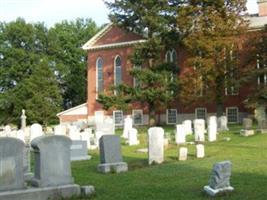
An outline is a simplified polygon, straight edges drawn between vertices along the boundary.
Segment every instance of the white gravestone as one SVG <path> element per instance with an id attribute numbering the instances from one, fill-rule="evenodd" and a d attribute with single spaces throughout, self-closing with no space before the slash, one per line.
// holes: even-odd
<path id="1" fill-rule="evenodd" d="M 68 134 L 71 140 L 81 140 L 80 134 L 80 130 L 78 129 L 79 128 L 73 125 L 69 125 L 68 128 Z"/>
<path id="2" fill-rule="evenodd" d="M 8 125 L 7 124 L 4 128 L 4 136 L 9 137 L 11 136 L 11 127 Z"/>
<path id="3" fill-rule="evenodd" d="M 96 125 L 98 123 L 103 123 L 104 119 L 104 112 L 100 111 L 96 112 L 95 113 L 94 119 Z"/>
<path id="4" fill-rule="evenodd" d="M 129 135 L 128 138 L 129 144 L 130 146 L 135 145 L 139 145 L 140 141 L 139 143 L 138 136 L 137 138 L 138 133 L 137 129 L 133 128 L 129 131 Z"/>
<path id="5" fill-rule="evenodd" d="M 124 125 L 122 137 L 126 139 L 128 139 L 129 132 L 132 128 L 133 124 L 133 121 L 130 115 L 126 115 L 128 116 L 124 119 Z"/>
<path id="6" fill-rule="evenodd" d="M 185 129 L 183 124 L 178 124 L 180 125 L 176 125 L 176 131 L 175 138 L 176 144 L 181 144 L 186 143 L 186 136 Z"/>
<path id="7" fill-rule="evenodd" d="M 30 141 L 31 141 L 36 138 L 43 135 L 43 133 L 42 126 L 40 124 L 36 123 L 34 124 L 32 124 L 30 128 Z"/>
<path id="8" fill-rule="evenodd" d="M 192 128 L 192 121 L 190 120 L 187 120 L 183 121 L 183 123 L 185 130 L 186 135 L 191 135 L 193 133 Z"/>
<path id="9" fill-rule="evenodd" d="M 188 149 L 186 147 L 183 147 L 179 148 L 179 159 L 178 157 L 179 161 L 183 161 L 187 160 Z"/>
<path id="10" fill-rule="evenodd" d="M 60 125 L 56 125 L 54 128 L 54 135 L 65 135 L 66 137 L 67 130 L 66 126 L 62 125 L 58 124 Z"/>
<path id="11" fill-rule="evenodd" d="M 211 142 L 216 141 L 217 133 L 217 120 L 216 116 L 212 116 L 209 118 L 208 125 L 208 141 Z"/>
<path id="12" fill-rule="evenodd" d="M 200 142 L 204 142 L 205 140 L 205 120 L 201 119 L 197 119 L 195 120 L 194 121 L 194 127 L 195 141 Z"/>
<path id="13" fill-rule="evenodd" d="M 25 144 L 25 136 L 24 131 L 20 129 L 19 131 L 18 129 L 16 136 L 18 137 L 16 138 L 24 142 Z"/>
<path id="14" fill-rule="evenodd" d="M 149 152 L 148 150 L 149 158 L 149 164 L 151 164 L 154 162 L 158 164 L 162 163 L 164 160 L 164 129 L 159 127 L 153 127 L 148 129 L 149 145 Z"/>
<path id="15" fill-rule="evenodd" d="M 87 128 L 82 132 L 80 133 L 81 139 L 82 140 L 87 142 L 87 149 L 90 149 L 91 140 L 92 136 L 92 129 L 88 128 Z"/>
<path id="16" fill-rule="evenodd" d="M 227 117 L 226 116 L 222 116 L 218 118 L 218 131 L 228 131 L 229 129 L 227 125 L 228 123 Z"/>
<path id="17" fill-rule="evenodd" d="M 205 157 L 205 153 L 204 146 L 203 144 L 197 144 L 196 147 L 196 157 L 199 158 L 204 158 Z"/>
<path id="18" fill-rule="evenodd" d="M 96 123 L 96 132 L 99 131 L 104 132 L 106 134 L 115 134 L 115 125 L 113 119 L 109 117 L 108 117 L 102 122 L 100 122 Z"/>

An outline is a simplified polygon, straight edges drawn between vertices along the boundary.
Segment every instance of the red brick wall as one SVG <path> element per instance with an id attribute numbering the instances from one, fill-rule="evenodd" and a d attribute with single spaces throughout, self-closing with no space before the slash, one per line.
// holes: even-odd
<path id="1" fill-rule="evenodd" d="M 87 115 L 61 115 L 60 117 L 59 115 L 60 122 L 71 122 L 81 120 L 83 119 L 87 120 Z"/>
<path id="2" fill-rule="evenodd" d="M 129 55 L 131 55 L 133 51 L 132 47 L 125 47 L 123 48 L 117 48 L 101 50 L 89 51 L 88 54 L 88 99 L 88 115 L 93 116 L 95 111 L 102 110 L 102 106 L 96 101 L 96 61 L 98 57 L 102 57 L 104 62 L 103 68 L 104 78 L 104 87 L 107 91 L 107 89 L 114 84 L 114 60 L 117 55 L 121 56 L 122 62 L 122 82 L 132 85 L 133 81 L 132 77 L 128 74 L 132 66 L 129 59 Z M 120 41 L 129 41 L 134 39 L 136 35 L 128 34 L 124 32 L 117 28 L 112 28 L 106 35 L 97 42 L 97 44 L 103 44 L 115 42 Z M 239 90 L 239 95 L 235 96 L 228 96 L 225 102 L 224 107 L 228 107 L 237 106 L 240 112 L 244 112 L 248 111 L 244 106 L 243 102 L 245 98 L 249 92 L 249 87 L 244 87 Z M 177 108 L 179 113 L 194 113 L 196 107 L 206 107 L 209 113 L 216 112 L 216 107 L 215 103 L 201 103 L 189 106 L 183 105 L 178 100 L 173 101 L 173 108 Z M 186 52 L 182 50 L 177 49 L 178 65 L 181 69 L 180 74 L 182 74 L 189 69 L 185 67 L 186 63 Z M 142 106 L 138 103 L 133 104 L 133 108 L 139 109 L 143 109 L 144 114 L 147 113 L 147 107 Z M 162 55 L 163 59 L 165 59 L 165 54 Z M 244 54 L 240 56 L 245 56 L 245 52 Z M 105 114 L 112 114 L 109 112 Z M 130 111 L 128 114 L 132 113 Z"/>
<path id="3" fill-rule="evenodd" d="M 124 42 L 138 40 L 142 39 L 142 37 L 136 34 L 127 32 L 122 30 L 123 29 L 117 28 L 119 27 L 112 26 L 112 28 L 102 37 L 94 44 L 94 46 L 108 44 Z"/>

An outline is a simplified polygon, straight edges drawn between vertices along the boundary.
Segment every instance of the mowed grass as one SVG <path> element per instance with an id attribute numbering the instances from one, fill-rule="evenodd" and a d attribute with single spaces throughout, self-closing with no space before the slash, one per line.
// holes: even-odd
<path id="1" fill-rule="evenodd" d="M 126 200 L 130 199 L 147 200 L 171 200 L 212 199 L 203 192 L 203 186 L 207 185 L 209 177 L 212 167 L 215 162 L 226 160 L 230 160 L 233 164 L 232 169 L 231 185 L 236 189 L 233 193 L 221 195 L 215 199 L 252 200 L 267 199 L 267 134 L 262 134 L 258 133 L 250 137 L 243 137 L 239 135 L 240 126 L 231 126 L 230 131 L 219 134 L 216 143 L 205 142 L 205 158 L 199 160 L 195 156 L 195 145 L 188 144 L 189 155 L 187 161 L 178 161 L 178 146 L 174 144 L 174 140 L 169 145 L 165 150 L 164 154 L 165 160 L 163 164 L 148 166 L 148 155 L 145 153 L 139 153 L 135 150 L 147 147 L 147 128 L 140 128 L 139 133 L 140 145 L 128 147 L 124 140 L 121 140 L 123 159 L 128 163 L 129 171 L 121 174 L 102 174 L 97 172 L 97 166 L 99 163 L 99 155 L 98 151 L 91 151 L 92 159 L 89 161 L 84 161 L 72 162 L 72 173 L 77 184 L 84 185 L 94 185 L 97 193 L 89 199 L 96 200 Z M 174 139 L 174 132 L 175 127 L 164 127 L 170 138 Z M 188 136 L 187 141 L 193 141 L 193 136 Z M 121 130 L 117 130 L 117 134 L 121 134 Z M 225 140 L 228 137 L 232 139 L 229 141 Z"/>

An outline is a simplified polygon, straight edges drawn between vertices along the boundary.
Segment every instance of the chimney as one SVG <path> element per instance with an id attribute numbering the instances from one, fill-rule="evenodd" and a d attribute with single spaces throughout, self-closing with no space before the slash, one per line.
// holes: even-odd
<path id="1" fill-rule="evenodd" d="M 259 12 L 259 16 L 267 16 L 267 0 L 258 0 L 257 4 L 258 3 Z"/>

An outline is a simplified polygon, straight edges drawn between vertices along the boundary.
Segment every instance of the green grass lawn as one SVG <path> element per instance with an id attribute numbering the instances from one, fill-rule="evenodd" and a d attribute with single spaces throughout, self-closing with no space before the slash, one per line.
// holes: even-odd
<path id="1" fill-rule="evenodd" d="M 233 164 L 232 169 L 231 185 L 236 189 L 233 193 L 216 197 L 216 199 L 252 200 L 267 199 L 267 134 L 263 135 L 258 133 L 254 136 L 248 137 L 243 137 L 239 135 L 240 126 L 231 126 L 230 131 L 219 134 L 217 141 L 212 143 L 205 142 L 205 158 L 201 159 L 196 159 L 195 154 L 195 145 L 186 145 L 189 149 L 188 161 L 177 161 L 178 148 L 173 141 L 169 145 L 164 151 L 165 160 L 164 164 L 148 166 L 148 155 L 144 153 L 136 153 L 137 149 L 146 147 L 147 141 L 147 129 L 143 128 L 139 129 L 139 138 L 141 141 L 141 145 L 129 147 L 124 140 L 121 141 L 122 147 L 123 160 L 128 163 L 129 171 L 121 174 L 102 174 L 97 172 L 97 166 L 99 162 L 99 156 L 98 151 L 91 151 L 92 159 L 89 161 L 80 161 L 72 163 L 72 173 L 75 179 L 75 183 L 82 185 L 94 185 L 97 193 L 89 199 L 98 200 L 125 200 L 129 199 L 146 200 L 172 200 L 211 199 L 202 191 L 203 186 L 207 185 L 209 177 L 212 167 L 215 162 L 226 160 L 230 160 Z M 170 133 L 169 137 L 174 138 L 174 127 L 165 127 L 165 131 Z M 188 136 L 187 141 L 193 141 L 193 136 Z M 226 141 L 224 137 L 230 137 L 231 141 Z M 121 133 L 120 129 L 117 134 Z"/>

